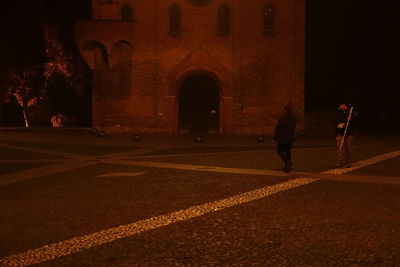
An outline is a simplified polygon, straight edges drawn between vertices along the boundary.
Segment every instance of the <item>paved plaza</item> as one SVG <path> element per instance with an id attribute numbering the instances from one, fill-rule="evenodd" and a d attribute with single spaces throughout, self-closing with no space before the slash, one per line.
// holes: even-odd
<path id="1" fill-rule="evenodd" d="M 129 266 L 400 266 L 400 139 L 399 135 L 363 134 L 356 137 L 354 148 L 354 163 L 348 168 L 335 169 L 335 142 L 331 136 L 307 136 L 296 139 L 293 150 L 293 171 L 288 173 L 281 172 L 282 165 L 269 138 L 259 143 L 255 137 L 209 135 L 203 137 L 203 142 L 197 144 L 193 135 L 146 135 L 136 142 L 128 135 L 97 137 L 88 131 L 50 131 L 0 131 L 0 266 Z"/>

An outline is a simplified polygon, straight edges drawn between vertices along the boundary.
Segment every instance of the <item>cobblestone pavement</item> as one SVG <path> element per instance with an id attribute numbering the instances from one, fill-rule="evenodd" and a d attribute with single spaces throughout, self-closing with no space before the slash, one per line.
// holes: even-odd
<path id="1" fill-rule="evenodd" d="M 294 169 L 290 174 L 281 172 L 281 165 L 272 144 L 258 142 L 252 137 L 205 136 L 203 143 L 194 143 L 194 136 L 143 136 L 140 142 L 133 142 L 129 136 L 112 136 L 98 138 L 87 133 L 16 133 L 0 132 L 0 266 L 25 266 L 33 264 L 40 266 L 400 266 L 400 160 L 400 138 L 396 136 L 360 136 L 355 143 L 355 162 L 350 169 L 333 169 L 335 154 L 335 142 L 327 137 L 307 137 L 297 140 L 293 149 Z"/>

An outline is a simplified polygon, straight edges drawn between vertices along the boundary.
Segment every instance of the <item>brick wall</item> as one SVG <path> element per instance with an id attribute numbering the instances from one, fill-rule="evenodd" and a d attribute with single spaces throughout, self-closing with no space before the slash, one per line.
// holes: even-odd
<path id="1" fill-rule="evenodd" d="M 95 127 L 104 128 L 108 131 L 121 131 L 158 132 L 173 133 L 177 131 L 179 89 L 183 81 L 192 74 L 202 73 L 212 76 L 220 87 L 220 132 L 235 134 L 267 134 L 271 132 L 284 105 L 290 101 L 294 104 L 295 112 L 299 120 L 299 129 L 304 128 L 304 0 L 274 0 L 270 1 L 250 0 L 213 0 L 205 6 L 190 5 L 186 0 L 113 1 L 107 4 L 102 1 L 93 0 L 93 21 L 77 22 L 76 29 L 77 42 L 82 52 L 87 42 L 94 41 L 104 47 L 104 59 L 107 64 L 106 68 L 101 70 L 93 70 L 100 78 L 94 81 L 93 115 Z M 117 92 L 121 86 L 121 79 L 117 83 L 118 71 L 113 65 L 113 53 L 116 43 L 124 41 L 132 46 L 131 67 L 131 77 L 126 77 L 126 84 L 130 84 L 130 92 L 125 94 L 123 98 L 112 97 L 113 92 Z M 182 31 L 180 36 L 168 35 L 168 8 L 173 1 L 180 6 L 182 13 Z M 231 30 L 228 36 L 217 35 L 217 11 L 222 3 L 227 3 L 231 11 Z M 262 12 L 266 3 L 273 3 L 276 8 L 276 34 L 272 36 L 264 36 Z M 124 3 L 129 3 L 133 8 L 134 22 L 120 22 L 120 8 Z M 89 60 L 101 60 L 101 53 L 90 49 L 85 58 Z M 107 92 L 106 97 L 95 97 L 99 89 Z M 92 58 L 87 57 L 91 52 Z"/>

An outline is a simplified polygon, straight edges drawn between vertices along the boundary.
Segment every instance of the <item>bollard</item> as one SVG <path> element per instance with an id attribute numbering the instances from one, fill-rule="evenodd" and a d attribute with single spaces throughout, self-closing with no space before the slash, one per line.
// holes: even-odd
<path id="1" fill-rule="evenodd" d="M 141 136 L 137 133 L 136 133 L 133 138 L 134 141 L 140 141 L 141 140 Z"/>

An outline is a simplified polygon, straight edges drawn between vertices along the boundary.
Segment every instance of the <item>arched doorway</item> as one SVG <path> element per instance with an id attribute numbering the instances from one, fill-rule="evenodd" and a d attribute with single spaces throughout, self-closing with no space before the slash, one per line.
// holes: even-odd
<path id="1" fill-rule="evenodd" d="M 184 79 L 180 87 L 179 94 L 179 131 L 182 132 L 189 131 L 189 133 L 219 133 L 220 121 L 220 92 L 219 85 L 214 78 L 206 74 L 192 74 Z"/>

